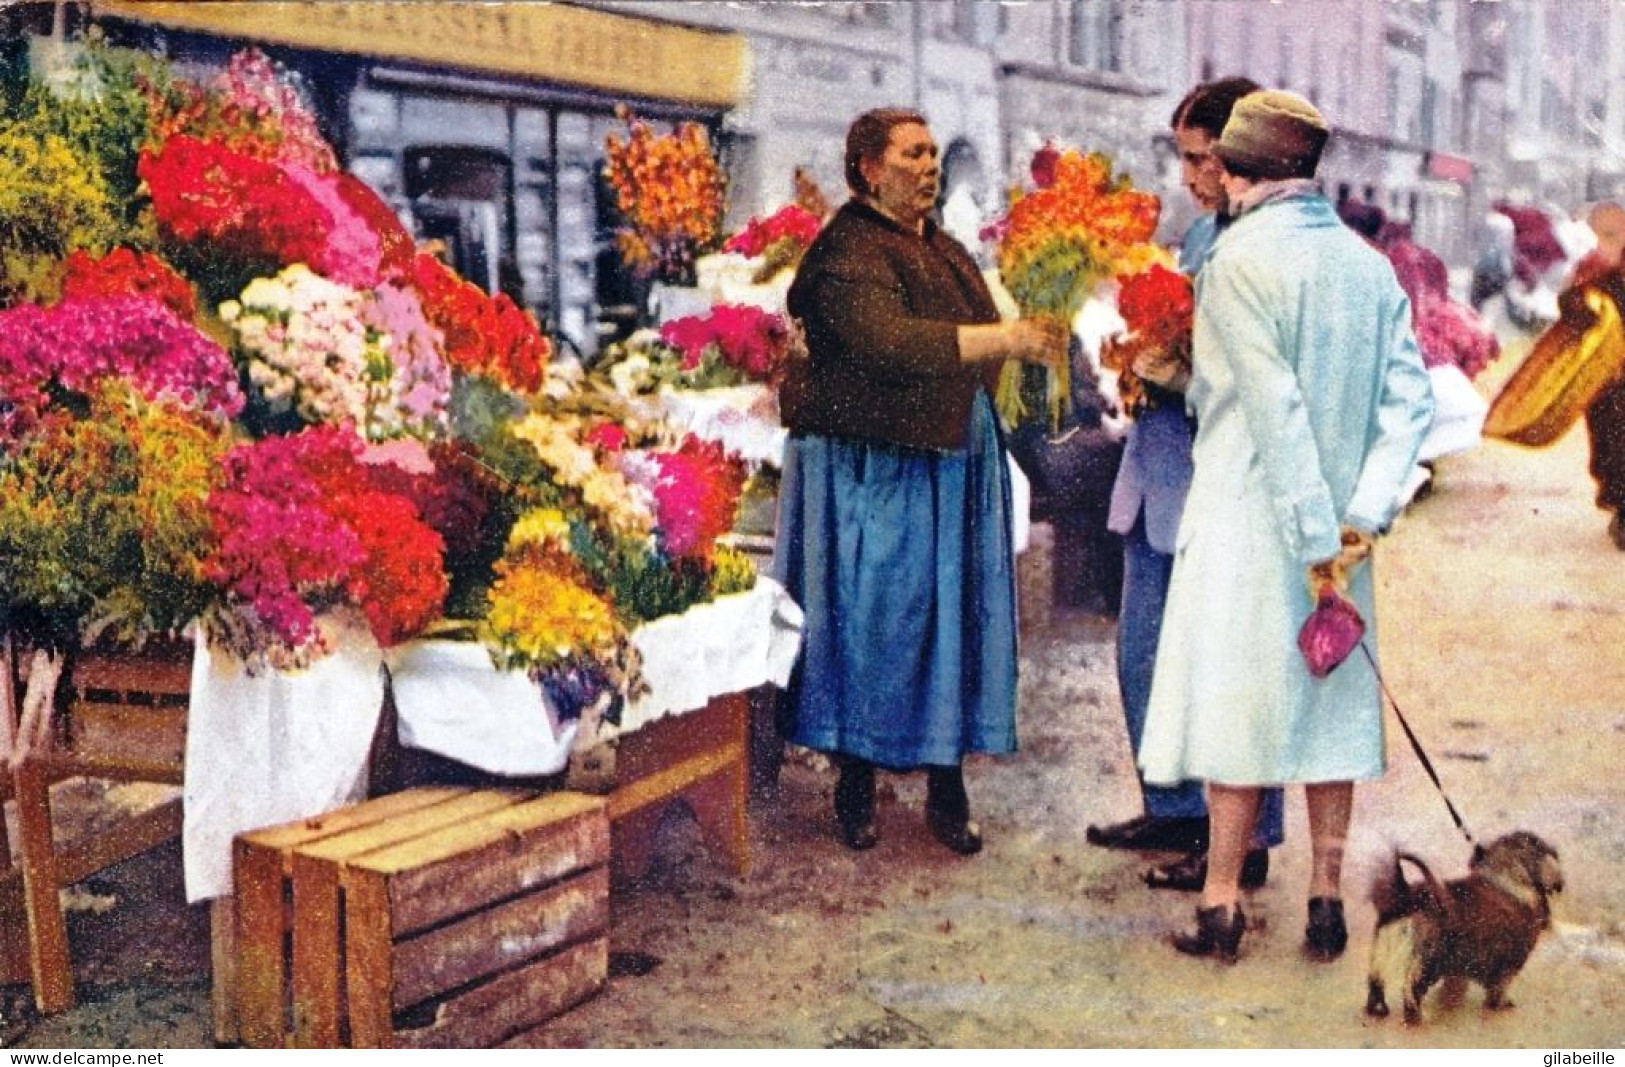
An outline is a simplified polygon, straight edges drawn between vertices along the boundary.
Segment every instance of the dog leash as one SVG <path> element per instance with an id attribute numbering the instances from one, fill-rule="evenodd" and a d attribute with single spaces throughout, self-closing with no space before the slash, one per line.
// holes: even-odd
<path id="1" fill-rule="evenodd" d="M 1470 845 L 1476 845 L 1476 841 L 1466 826 L 1463 819 L 1445 791 L 1440 778 L 1432 763 L 1388 687 L 1366 642 L 1363 638 L 1358 644 L 1371 668 L 1382 693 L 1386 697 L 1406 735 L 1422 766 L 1439 792 L 1456 825 Z"/>

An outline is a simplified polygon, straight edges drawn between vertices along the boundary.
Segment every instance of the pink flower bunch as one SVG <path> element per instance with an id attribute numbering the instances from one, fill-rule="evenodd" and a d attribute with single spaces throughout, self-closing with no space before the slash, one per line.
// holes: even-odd
<path id="1" fill-rule="evenodd" d="M 420 299 L 413 289 L 394 283 L 386 283 L 374 290 L 373 299 L 362 305 L 361 318 L 365 324 L 389 339 L 387 353 L 394 368 L 390 383 L 391 402 L 408 433 L 428 433 L 445 427 L 452 384 L 451 368 L 445 357 L 443 335 L 427 321 Z"/>
<path id="2" fill-rule="evenodd" d="M 252 121 L 255 126 L 275 129 L 281 138 L 275 149 L 278 162 L 295 164 L 320 172 L 337 171 L 337 162 L 332 149 L 320 132 L 315 116 L 305 103 L 295 85 L 259 49 L 249 48 L 234 54 L 223 72 L 216 77 L 211 87 L 218 96 L 222 110 L 227 114 L 237 113 Z"/>
<path id="3" fill-rule="evenodd" d="M 747 223 L 745 228 L 729 238 L 722 251 L 738 253 L 750 257 L 760 256 L 774 245 L 782 241 L 791 241 L 801 250 L 809 247 L 821 229 L 822 219 L 796 204 L 790 204 L 764 219 L 753 217 Z"/>
<path id="4" fill-rule="evenodd" d="M 271 437 L 233 449 L 226 457 L 224 483 L 210 495 L 209 506 L 218 547 L 204 565 L 206 576 L 226 591 L 227 607 L 247 617 L 247 627 L 261 642 L 258 653 L 279 647 L 296 651 L 320 643 L 314 617 L 324 609 L 346 604 L 360 609 L 379 643 L 388 646 L 413 635 L 438 616 L 445 597 L 444 542 L 407 496 L 390 490 L 391 475 L 373 476 L 380 469 L 363 462 L 363 442 L 347 430 L 319 426 L 288 437 Z"/>
<path id="5" fill-rule="evenodd" d="M 751 380 L 774 383 L 781 375 L 788 348 L 788 328 L 782 316 L 751 305 L 718 304 L 705 316 L 689 316 L 670 321 L 661 327 L 661 341 L 683 353 L 682 369 L 686 372 L 698 372 L 710 352 Z"/>
<path id="6" fill-rule="evenodd" d="M 745 479 L 743 464 L 728 456 L 720 443 L 706 442 L 690 433 L 676 451 L 657 452 L 643 456 L 645 462 L 623 466 L 637 474 L 654 497 L 661 544 L 668 556 L 710 560 L 717 538 L 732 529 Z"/>
<path id="7" fill-rule="evenodd" d="M 1471 380 L 1500 354 L 1499 342 L 1494 333 L 1471 308 L 1448 299 L 1433 299 L 1420 302 L 1413 308 L 1413 325 L 1424 362 L 1429 367 L 1454 364 Z"/>
<path id="8" fill-rule="evenodd" d="M 191 408 L 219 417 L 230 418 L 241 412 L 244 402 L 230 358 L 214 341 L 180 318 L 155 296 L 74 297 L 47 309 L 28 303 L 0 312 L 0 439 L 12 439 L 25 432 L 49 403 L 49 388 L 54 385 L 74 393 L 88 394 L 101 380 L 112 377 L 127 379 L 150 400 L 166 394 Z"/>

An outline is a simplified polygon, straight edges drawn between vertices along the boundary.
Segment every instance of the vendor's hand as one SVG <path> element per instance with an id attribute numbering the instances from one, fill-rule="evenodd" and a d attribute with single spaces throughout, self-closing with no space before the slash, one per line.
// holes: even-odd
<path id="1" fill-rule="evenodd" d="M 1166 349 L 1149 349 L 1137 354 L 1130 365 L 1133 373 L 1142 380 L 1178 392 L 1184 392 L 1190 381 L 1190 371 L 1183 361 Z"/>
<path id="2" fill-rule="evenodd" d="M 1066 324 L 1046 319 L 1019 319 L 1004 324 L 1008 357 L 1048 367 L 1061 367 L 1068 357 L 1070 332 Z"/>

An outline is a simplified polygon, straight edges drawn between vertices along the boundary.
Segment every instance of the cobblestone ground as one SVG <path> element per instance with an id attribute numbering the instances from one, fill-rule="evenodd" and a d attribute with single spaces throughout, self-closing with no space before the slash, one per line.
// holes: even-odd
<path id="1" fill-rule="evenodd" d="M 1434 756 L 1454 800 L 1481 839 L 1518 827 L 1538 831 L 1561 849 L 1568 880 L 1556 922 L 1513 987 L 1514 1011 L 1486 1013 L 1476 988 L 1454 1007 L 1431 1000 L 1419 1028 L 1362 1016 L 1372 908 L 1358 897 L 1396 844 L 1424 855 L 1449 876 L 1465 870 L 1467 848 L 1397 729 L 1390 730 L 1390 772 L 1358 795 L 1348 883 L 1352 944 L 1343 959 L 1319 966 L 1300 958 L 1308 859 L 1301 793 L 1289 801 L 1288 844 L 1276 852 L 1269 883 L 1246 903 L 1252 927 L 1234 968 L 1178 957 L 1160 938 L 1188 921 L 1192 897 L 1146 890 L 1138 879 L 1148 857 L 1085 846 L 1083 826 L 1135 814 L 1136 799 L 1111 666 L 1114 630 L 1109 620 L 1049 608 L 1044 528 L 1025 561 L 1020 755 L 970 763 L 970 790 L 989 843 L 981 857 L 961 860 L 935 845 L 922 829 L 923 782 L 917 775 L 884 779 L 878 849 L 853 855 L 834 840 L 829 813 L 831 774 L 806 754 L 791 752 L 776 789 L 754 803 L 752 873 L 736 880 L 714 861 L 680 809 L 667 820 L 647 876 L 614 892 L 612 949 L 655 965 L 646 975 L 613 978 L 605 993 L 549 1025 L 543 1040 L 559 1046 L 958 1046 L 1619 1047 L 1625 1036 L 1625 800 L 1617 763 L 1625 728 L 1625 576 L 1589 498 L 1583 431 L 1537 453 L 1494 444 L 1442 462 L 1433 493 L 1416 504 L 1380 552 L 1381 644 L 1389 683 Z M 70 925 L 83 1005 L 48 1021 L 8 1019 L 5 1040 L 33 1047 L 120 1046 L 198 1047 L 209 1044 L 206 915 L 181 903 L 179 851 L 169 847 L 127 864 L 88 886 Z M 82 813 L 109 802 L 86 785 Z"/>

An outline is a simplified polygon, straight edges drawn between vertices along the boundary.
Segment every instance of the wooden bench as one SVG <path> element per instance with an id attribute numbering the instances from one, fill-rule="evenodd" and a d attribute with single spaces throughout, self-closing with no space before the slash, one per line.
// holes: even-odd
<path id="1" fill-rule="evenodd" d="M 30 981 L 38 1010 L 47 1014 L 71 1008 L 75 1000 L 70 951 L 59 897 L 60 889 L 181 835 L 181 801 L 179 797 L 81 840 L 58 843 L 53 826 L 49 789 L 53 784 L 75 777 L 181 784 L 191 660 L 190 644 L 156 644 L 141 653 L 82 652 L 73 659 L 70 685 L 74 697 L 58 718 L 48 749 L 32 752 L 15 768 L 0 767 L 0 800 L 13 799 L 17 810 L 18 862 L 14 864 L 4 822 L 0 818 L 0 981 Z M 25 683 L 14 636 L 6 634 L 0 669 L 1 710 L 15 730 L 21 703 L 18 695 Z"/>

